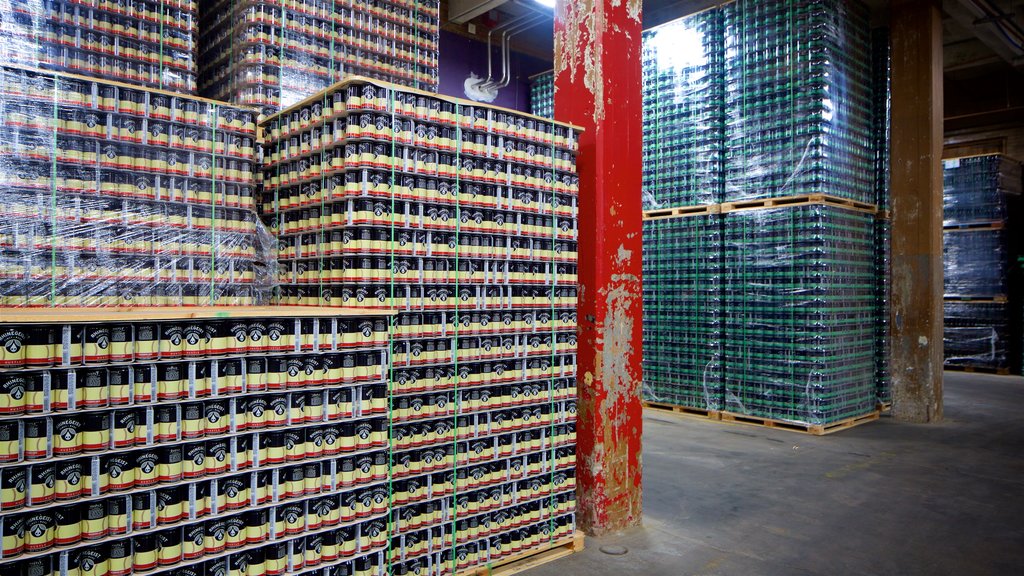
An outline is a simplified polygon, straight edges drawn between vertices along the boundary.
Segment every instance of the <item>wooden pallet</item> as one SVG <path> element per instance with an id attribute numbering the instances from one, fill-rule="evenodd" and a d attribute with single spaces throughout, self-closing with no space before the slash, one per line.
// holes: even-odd
<path id="1" fill-rule="evenodd" d="M 717 410 L 704 409 L 686 406 L 681 406 L 663 403 L 643 401 L 642 404 L 644 408 L 688 416 L 698 417 L 703 419 L 716 420 L 721 420 L 721 412 Z"/>
<path id="2" fill-rule="evenodd" d="M 949 232 L 951 233 L 958 232 L 967 232 L 991 230 L 1001 230 L 1005 226 L 1003 222 L 976 222 L 972 223 L 968 223 L 945 225 L 943 227 L 943 233 Z"/>
<path id="3" fill-rule="evenodd" d="M 1008 301 L 1008 297 L 1004 295 L 998 295 L 996 296 L 945 296 L 943 300 L 947 302 L 976 303 L 1005 303 Z"/>
<path id="4" fill-rule="evenodd" d="M 473 568 L 459 573 L 459 576 L 510 576 L 567 556 L 577 552 L 581 552 L 584 548 L 584 537 L 583 533 L 578 533 L 569 538 L 563 539 L 539 550 L 534 550 L 497 562 Z"/>
<path id="5" fill-rule="evenodd" d="M 950 371 L 954 371 L 970 373 L 982 373 L 1000 375 L 1009 375 L 1009 368 L 1004 367 L 998 368 L 983 366 L 957 365 L 946 365 L 943 370 Z"/>
<path id="6" fill-rule="evenodd" d="M 877 408 L 881 413 L 885 413 L 891 411 L 892 407 L 892 402 L 878 402 Z"/>
<path id="7" fill-rule="evenodd" d="M 690 216 L 695 216 L 717 214 L 720 212 L 720 205 L 716 204 L 711 204 L 707 205 L 700 205 L 651 210 L 644 210 L 642 220 L 657 220 Z"/>
<path id="8" fill-rule="evenodd" d="M 728 412 L 721 412 L 721 421 L 794 431 L 819 436 L 829 434 L 879 419 L 880 411 L 876 410 L 870 413 L 827 424 L 805 424 L 755 416 L 745 415 Z"/>
<path id="9" fill-rule="evenodd" d="M 749 210 L 810 205 L 830 205 L 871 214 L 875 214 L 879 211 L 874 204 L 866 203 L 824 194 L 806 194 L 782 197 L 745 200 L 741 201 L 727 202 L 720 205 L 722 213 Z"/>

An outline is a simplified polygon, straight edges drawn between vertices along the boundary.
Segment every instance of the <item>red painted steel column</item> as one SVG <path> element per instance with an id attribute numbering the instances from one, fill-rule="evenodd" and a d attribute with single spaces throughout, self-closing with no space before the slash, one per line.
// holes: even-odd
<path id="1" fill-rule="evenodd" d="M 640 191 L 642 181 L 641 0 L 559 0 L 555 20 L 555 119 L 584 127 L 580 142 L 579 254 L 578 353 L 579 418 L 577 426 L 578 524 L 584 531 L 596 535 L 641 523 L 641 449 L 642 409 L 640 400 L 642 295 L 641 291 L 642 235 Z"/>

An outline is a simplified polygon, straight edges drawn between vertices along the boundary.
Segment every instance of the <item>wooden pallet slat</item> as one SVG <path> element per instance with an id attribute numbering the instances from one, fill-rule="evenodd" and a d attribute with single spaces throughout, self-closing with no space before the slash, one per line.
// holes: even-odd
<path id="1" fill-rule="evenodd" d="M 666 403 L 656 402 L 642 401 L 642 407 L 662 412 L 667 412 L 679 415 L 695 417 L 703 419 L 716 420 L 721 420 L 721 411 L 687 406 L 683 406 Z"/>
<path id="2" fill-rule="evenodd" d="M 943 225 L 943 233 L 967 232 L 993 230 L 1002 230 L 1005 226 L 1005 222 L 992 222 L 977 222 L 953 224 Z"/>
<path id="3" fill-rule="evenodd" d="M 534 550 L 493 563 L 473 568 L 459 574 L 459 576 L 510 576 L 584 550 L 584 534 L 576 533 L 570 538 L 566 538 L 538 551 Z"/>
<path id="4" fill-rule="evenodd" d="M 720 205 L 716 204 L 711 204 L 707 205 L 699 205 L 649 210 L 643 211 L 642 220 L 655 220 L 693 216 L 717 214 L 720 212 Z"/>
<path id="5" fill-rule="evenodd" d="M 995 367 L 971 365 L 945 365 L 943 370 L 971 373 L 982 373 L 1000 375 L 1009 375 L 1009 367 Z"/>
<path id="6" fill-rule="evenodd" d="M 727 202 L 721 204 L 721 212 L 726 213 L 738 211 L 772 208 L 811 205 L 830 205 L 872 214 L 876 214 L 878 210 L 874 204 L 867 203 L 825 194 L 808 194 Z"/>
<path id="7" fill-rule="evenodd" d="M 836 422 L 825 424 L 812 424 L 787 421 L 770 418 L 727 412 L 721 412 L 721 421 L 787 430 L 805 433 L 818 436 L 825 435 L 873 421 L 878 420 L 881 412 L 877 409 L 869 413 L 863 415 L 847 418 Z"/>
<path id="8" fill-rule="evenodd" d="M 947 302 L 974 303 L 1006 303 L 1008 299 L 1007 295 L 985 296 L 978 296 L 967 295 L 963 296 L 944 296 L 943 300 Z"/>

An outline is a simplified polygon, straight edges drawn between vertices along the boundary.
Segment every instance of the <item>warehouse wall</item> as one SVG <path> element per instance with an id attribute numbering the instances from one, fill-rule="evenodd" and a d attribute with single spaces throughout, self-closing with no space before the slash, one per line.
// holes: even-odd
<path id="1" fill-rule="evenodd" d="M 446 31 L 441 31 L 440 40 L 439 73 L 439 92 L 446 95 L 465 97 L 464 82 L 472 72 L 483 78 L 487 78 L 487 44 Z M 499 91 L 497 99 L 491 104 L 528 112 L 530 104 L 529 95 L 529 76 L 552 68 L 551 62 L 513 52 L 511 57 L 512 79 L 509 86 Z M 493 75 L 500 76 L 501 66 L 498 50 L 494 48 Z"/>

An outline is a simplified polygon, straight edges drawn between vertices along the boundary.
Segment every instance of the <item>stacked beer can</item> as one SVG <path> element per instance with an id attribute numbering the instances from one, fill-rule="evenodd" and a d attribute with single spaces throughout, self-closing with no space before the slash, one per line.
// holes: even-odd
<path id="1" fill-rule="evenodd" d="M 418 488 L 408 496 L 392 491 L 388 557 L 396 573 L 419 572 L 450 574 L 560 541 L 573 534 L 576 388 L 575 360 L 577 228 L 576 130 L 567 125 L 355 77 L 268 118 L 262 125 L 266 139 L 262 207 L 267 224 L 277 236 L 281 304 L 397 309 L 399 314 L 392 328 L 390 405 L 393 477 Z"/>
<path id="2" fill-rule="evenodd" d="M 388 323 L 384 316 L 340 316 L 328 311 L 299 318 L 278 309 L 258 308 L 230 314 L 222 309 L 153 321 L 140 312 L 95 313 L 93 321 L 5 323 L 0 329 L 4 343 L 0 361 L 0 567 L 16 574 L 196 574 L 380 574 L 387 545 L 388 491 L 395 486 L 388 467 L 387 353 Z"/>
<path id="3" fill-rule="evenodd" d="M 707 214 L 676 218 L 651 219 L 644 222 L 644 315 L 643 322 L 644 356 L 643 398 L 650 402 L 717 410 L 722 408 L 723 391 L 722 244 L 720 214 Z"/>
<path id="4" fill-rule="evenodd" d="M 891 53 L 888 28 L 879 28 L 872 31 L 872 60 L 873 106 L 872 134 L 875 159 L 875 203 L 879 210 L 875 224 L 875 250 L 877 287 L 875 336 L 876 344 L 876 389 L 880 406 L 891 406 L 891 378 L 889 368 L 891 352 L 890 337 L 891 287 L 891 261 L 890 140 L 891 112 L 890 107 Z"/>
<path id="5" fill-rule="evenodd" d="M 552 70 L 535 75 L 530 78 L 530 109 L 532 114 L 546 118 L 553 118 L 554 114 L 554 74 Z"/>
<path id="6" fill-rule="evenodd" d="M 1017 304 L 1009 298 L 1008 277 L 1011 263 L 1017 254 L 1006 223 L 1021 194 L 1021 168 L 1019 163 L 1000 154 L 944 160 L 944 189 L 945 363 L 947 367 L 984 369 L 1003 373 L 1009 369 L 1010 327 L 1009 322 L 1011 306 Z"/>
<path id="7" fill-rule="evenodd" d="M 141 0 L 132 2 L 64 0 L 53 0 L 46 2 L 15 1 L 5 5 L 3 21 L 0 25 L 0 57 L 5 64 L 74 73 L 185 93 L 194 93 L 197 83 L 196 47 L 197 7 L 193 0 Z"/>
<path id="8" fill-rule="evenodd" d="M 725 104 L 723 10 L 710 10 L 646 31 L 643 40 L 644 171 L 643 206 L 645 210 L 716 203 L 722 201 Z"/>
<path id="9" fill-rule="evenodd" d="M 0 70 L 0 130 L 3 134 L 0 182 L 5 192 L 0 214 L 0 306 L 170 306 L 256 303 L 270 278 L 266 269 L 267 235 L 254 210 L 256 110 L 153 89 L 116 84 L 90 78 L 2 66 Z"/>
<path id="10" fill-rule="evenodd" d="M 350 2 L 307 0 L 299 2 L 237 2 L 233 0 L 203 0 L 201 13 L 200 92 L 209 97 L 262 108 L 269 113 L 291 105 L 348 76 L 354 75 L 375 78 L 429 91 L 437 90 L 439 4 L 437 0 L 377 0 Z"/>
<path id="11" fill-rule="evenodd" d="M 881 163 L 874 138 L 870 40 L 865 7 L 854 1 L 760 2 L 740 0 L 649 31 L 644 40 L 645 172 L 645 318 L 645 397 L 647 401 L 820 427 L 873 414 L 880 395 L 883 347 L 882 317 L 884 244 L 876 239 L 879 186 L 873 174 Z M 666 339 L 683 343 L 674 350 L 658 343 Z M 683 335 L 708 334 L 702 339 Z"/>

